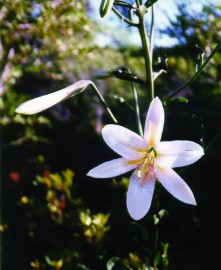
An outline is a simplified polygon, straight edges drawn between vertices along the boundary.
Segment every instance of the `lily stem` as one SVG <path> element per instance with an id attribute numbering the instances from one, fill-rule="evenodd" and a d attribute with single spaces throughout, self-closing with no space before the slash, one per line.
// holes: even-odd
<path id="1" fill-rule="evenodd" d="M 135 0 L 137 7 L 138 7 L 138 9 L 141 4 L 140 2 L 142 1 L 139 0 Z"/>
<path id="2" fill-rule="evenodd" d="M 92 88 L 95 92 L 95 93 L 101 102 L 106 111 L 113 122 L 117 124 L 118 123 L 117 119 L 116 119 L 108 106 L 105 101 L 103 97 L 99 91 L 96 86 L 92 81 L 90 84 Z"/>
<path id="3" fill-rule="evenodd" d="M 138 98 L 137 89 L 136 91 L 135 83 L 133 82 L 131 82 L 132 90 L 134 98 L 135 104 L 135 108 L 136 120 L 138 131 L 141 137 L 142 136 L 143 138 L 143 131 L 140 118 L 140 112 Z M 124 66 L 123 69 L 124 67 L 127 71 L 127 72 L 131 74 L 131 70 L 128 67 Z"/>
<path id="4" fill-rule="evenodd" d="M 153 51 L 154 35 L 154 5 L 152 5 L 151 8 L 151 22 L 150 37 L 150 51 L 149 49 L 150 53 L 150 57 L 152 63 L 153 55 Z"/>
<path id="5" fill-rule="evenodd" d="M 147 34 L 145 24 L 144 15 L 145 11 L 143 10 L 143 6 L 140 6 L 140 8 L 138 8 L 137 13 L 139 19 L 139 23 L 138 28 L 141 39 L 144 57 L 145 63 L 146 79 L 147 83 L 146 84 L 147 89 L 147 93 L 148 107 L 154 98 L 154 88 L 153 77 L 152 64 L 152 60 L 150 56 L 150 52 L 147 38 Z"/>

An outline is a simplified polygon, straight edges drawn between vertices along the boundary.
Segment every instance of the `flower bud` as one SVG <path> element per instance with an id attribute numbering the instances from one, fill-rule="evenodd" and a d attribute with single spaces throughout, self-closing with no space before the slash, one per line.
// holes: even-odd
<path id="1" fill-rule="evenodd" d="M 22 114 L 31 115 L 40 112 L 57 104 L 58 103 L 83 91 L 91 82 L 90 80 L 81 80 L 61 90 L 30 100 L 18 106 L 15 111 L 18 113 Z"/>
<path id="2" fill-rule="evenodd" d="M 100 15 L 102 18 L 106 16 L 111 9 L 113 5 L 114 1 L 115 0 L 102 0 L 100 7 Z"/>

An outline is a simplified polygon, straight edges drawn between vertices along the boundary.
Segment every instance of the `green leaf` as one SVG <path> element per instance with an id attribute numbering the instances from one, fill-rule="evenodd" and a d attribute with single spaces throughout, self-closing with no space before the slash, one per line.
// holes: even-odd
<path id="1" fill-rule="evenodd" d="M 123 66 L 120 66 L 115 68 L 107 70 L 99 70 L 95 71 L 93 75 L 96 79 L 101 79 L 99 80 L 106 79 L 112 77 L 114 77 L 122 80 L 139 83 L 145 85 L 145 82 L 137 76 L 136 75 L 131 73 L 127 67 Z"/>
<path id="2" fill-rule="evenodd" d="M 161 253 L 159 250 L 155 256 L 154 261 L 154 267 L 157 267 L 160 261 L 161 257 Z"/>
<path id="3" fill-rule="evenodd" d="M 116 1 L 113 3 L 115 4 L 113 5 L 126 7 L 131 9 L 134 7 L 128 3 L 127 3 L 123 1 Z"/>
<path id="4" fill-rule="evenodd" d="M 47 256 L 45 256 L 46 263 L 49 265 L 52 265 L 52 263 L 51 259 Z"/>
<path id="5" fill-rule="evenodd" d="M 152 6 L 152 5 L 158 1 L 159 0 L 147 0 L 144 5 L 147 7 L 145 8 L 148 8 Z"/>
<path id="6" fill-rule="evenodd" d="M 187 103 L 188 101 L 188 99 L 183 97 L 180 97 L 172 99 L 167 99 L 163 101 L 163 106 L 167 106 L 172 104 L 181 103 Z"/>
<path id="7" fill-rule="evenodd" d="M 169 243 L 168 242 L 166 243 L 161 243 L 162 247 L 163 247 L 163 251 L 162 260 L 163 265 L 165 268 L 169 265 L 168 254 Z"/>
<path id="8" fill-rule="evenodd" d="M 139 83 L 145 85 L 145 82 L 137 76 L 127 71 L 129 70 L 125 67 L 119 66 L 121 67 L 118 67 L 109 71 L 109 72 L 113 78 L 114 77 L 115 77 L 122 80 L 134 82 Z"/>

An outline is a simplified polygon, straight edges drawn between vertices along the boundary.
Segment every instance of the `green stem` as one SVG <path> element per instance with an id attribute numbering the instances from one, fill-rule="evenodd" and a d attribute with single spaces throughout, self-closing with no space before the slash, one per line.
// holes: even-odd
<path id="1" fill-rule="evenodd" d="M 127 23 L 131 26 L 138 26 L 138 24 L 133 22 L 125 17 L 113 6 L 112 9 L 115 14 L 123 21 Z"/>
<path id="2" fill-rule="evenodd" d="M 140 114 L 139 105 L 137 91 L 135 85 L 135 83 L 133 82 L 131 82 L 132 88 L 133 93 L 135 102 L 135 108 L 136 120 L 138 131 L 141 137 L 142 136 L 143 138 L 143 131 L 140 118 Z M 131 71 L 128 67 L 124 66 L 123 66 L 127 71 L 127 72 L 131 74 Z"/>
<path id="3" fill-rule="evenodd" d="M 135 107 L 136 117 L 137 127 L 140 135 L 143 137 L 143 131 L 140 118 L 140 113 L 139 108 L 138 97 L 136 89 L 135 84 L 134 82 L 130 83 L 132 84 L 132 89 L 134 97 L 135 103 Z"/>
<path id="4" fill-rule="evenodd" d="M 190 85 L 201 73 L 204 68 L 213 56 L 218 50 L 221 46 L 221 41 L 220 41 L 211 53 L 206 60 L 195 74 L 185 83 L 181 86 L 175 91 L 169 95 L 165 98 L 163 99 L 164 101 L 168 99 L 169 99 L 177 94 L 181 91 L 186 87 Z"/>
<path id="5" fill-rule="evenodd" d="M 158 243 L 159 238 L 158 240 L 159 236 L 159 224 L 157 224 L 155 230 L 155 236 L 154 251 L 154 258 L 152 259 L 154 259 L 157 253 Z"/>
<path id="6" fill-rule="evenodd" d="M 147 89 L 148 104 L 149 106 L 151 102 L 154 98 L 154 86 L 153 81 L 152 62 L 150 56 L 149 47 L 147 38 L 147 34 L 145 26 L 144 15 L 142 10 L 138 9 L 139 26 L 138 27 L 141 39 L 144 56 L 145 61 L 145 65 L 146 77 L 147 85 L 146 83 Z"/>
<path id="7" fill-rule="evenodd" d="M 103 106 L 107 112 L 109 116 L 114 123 L 118 123 L 117 119 L 116 119 L 108 106 L 105 101 L 103 97 L 99 91 L 96 86 L 92 81 L 90 84 L 92 87 L 92 88 L 95 92 L 95 93 L 101 102 Z"/>
<path id="8" fill-rule="evenodd" d="M 150 38 L 150 57 L 152 63 L 153 55 L 153 50 L 154 34 L 154 5 L 152 5 L 151 8 L 151 23 Z"/>
<path id="9" fill-rule="evenodd" d="M 135 0 L 137 6 L 139 9 L 140 4 L 141 6 L 140 0 Z"/>

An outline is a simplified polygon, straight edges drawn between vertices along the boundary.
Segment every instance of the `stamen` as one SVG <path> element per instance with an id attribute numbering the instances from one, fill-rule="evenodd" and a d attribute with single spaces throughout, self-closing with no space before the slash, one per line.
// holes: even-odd
<path id="1" fill-rule="evenodd" d="M 157 156 L 157 152 L 155 151 L 154 147 L 152 147 L 148 149 L 148 150 L 144 155 L 144 156 L 141 162 L 138 164 L 136 174 L 137 178 L 140 179 L 142 178 L 145 182 L 151 179 L 156 179 L 156 170 L 154 165 L 154 161 Z M 144 184 L 143 182 L 142 184 Z"/>

